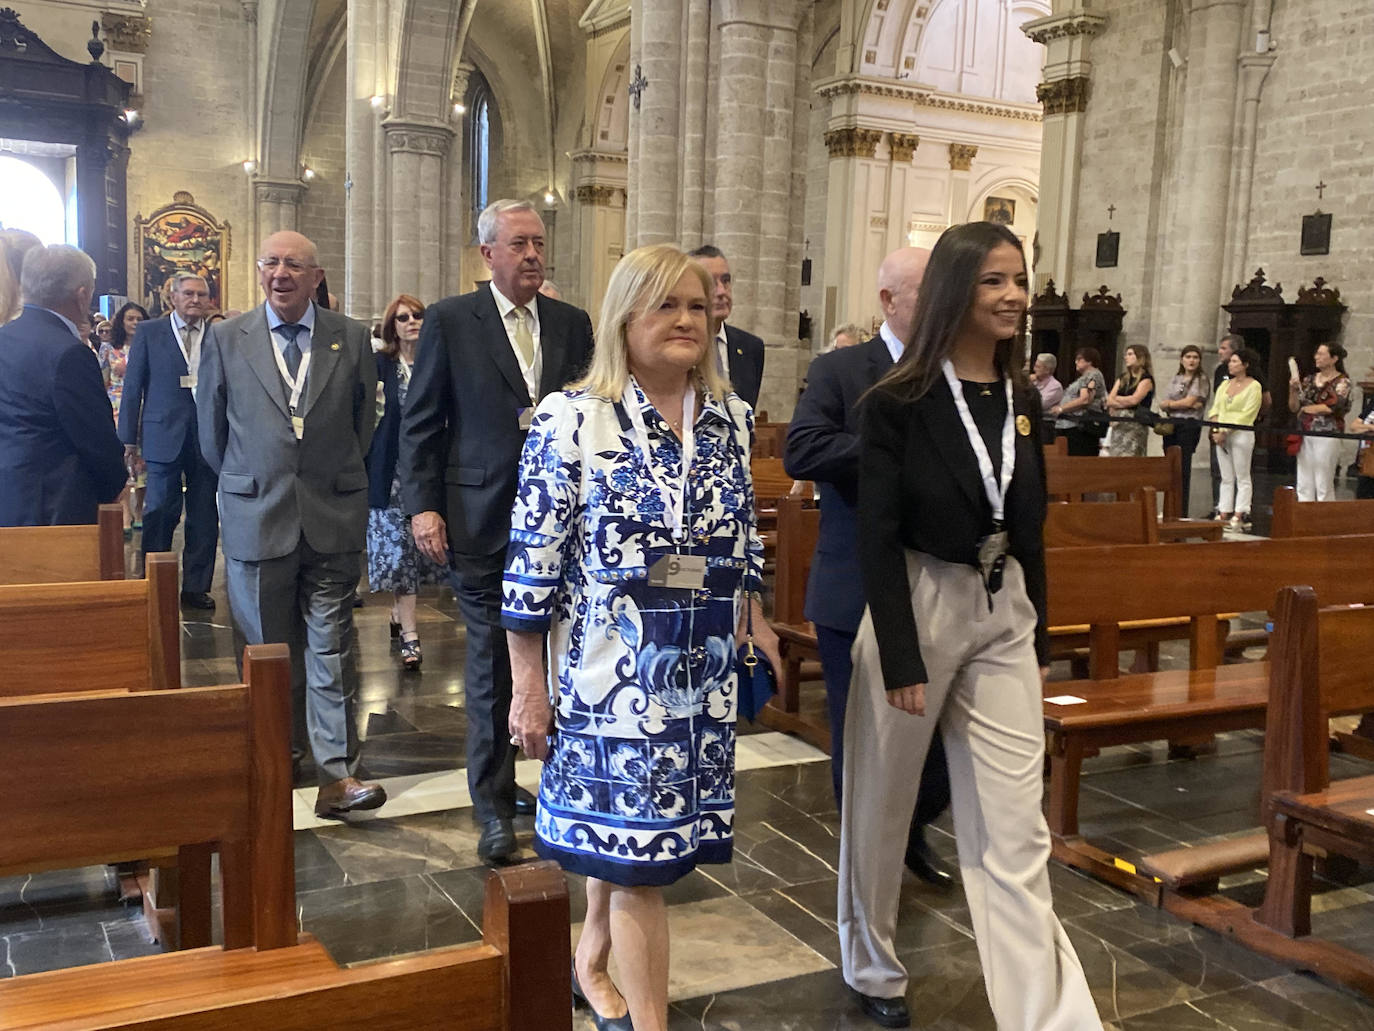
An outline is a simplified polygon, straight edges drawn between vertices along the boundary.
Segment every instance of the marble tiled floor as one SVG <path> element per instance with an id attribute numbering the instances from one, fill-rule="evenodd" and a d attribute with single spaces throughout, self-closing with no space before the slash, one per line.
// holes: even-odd
<path id="1" fill-rule="evenodd" d="M 346 825 L 314 820 L 309 789 L 298 792 L 295 844 L 300 924 L 345 964 L 478 939 L 484 883 L 461 770 L 463 637 L 449 593 L 430 589 L 422 598 L 423 671 L 407 675 L 388 644 L 386 602 L 376 595 L 357 614 L 362 691 L 359 719 L 367 775 L 386 779 L 396 803 Z M 740 742 L 736 856 L 730 865 L 701 868 L 667 890 L 672 931 L 671 1029 L 810 1031 L 874 1028 L 854 1009 L 840 977 L 835 929 L 838 828 L 827 759 L 792 739 L 769 733 L 745 733 Z M 1082 960 L 1105 1025 L 1123 1031 L 1154 1029 L 1374 1029 L 1374 1006 L 1308 975 L 1296 973 L 1075 872 L 1051 865 L 1056 907 Z M 1084 769 L 1081 818 L 1086 837 L 1126 858 L 1251 827 L 1256 821 L 1262 738 L 1249 732 L 1222 736 L 1215 755 L 1169 762 L 1163 744 L 1106 750 Z M 110 872 L 100 867 L 0 880 L 0 977 L 153 953 L 137 909 L 119 904 Z M 921 1028 L 993 1029 L 963 893 L 941 893 L 906 875 L 897 948 L 912 972 L 911 1004 Z M 1318 932 L 1374 956 L 1374 870 L 1352 886 L 1325 886 L 1315 919 Z M 216 582 L 217 613 L 185 625 L 182 672 L 188 684 L 227 682 L 235 676 L 222 583 Z M 954 844 L 947 815 L 929 831 L 935 849 L 952 859 Z M 1253 900 L 1263 878 L 1252 873 L 1227 882 L 1227 891 Z M 1337 755 L 1332 764 L 1336 776 L 1370 772 L 1369 766 Z M 585 911 L 580 878 L 571 877 L 574 932 Z M 533 785 L 538 765 L 525 762 L 519 779 Z M 516 824 L 523 844 L 529 846 L 530 820 Z"/>

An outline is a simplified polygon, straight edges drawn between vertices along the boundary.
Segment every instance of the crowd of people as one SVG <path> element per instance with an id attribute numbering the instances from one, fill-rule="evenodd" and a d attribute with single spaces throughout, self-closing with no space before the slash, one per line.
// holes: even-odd
<path id="1" fill-rule="evenodd" d="M 391 635 L 404 670 L 422 667 L 416 596 L 425 584 L 451 585 L 465 626 L 466 769 L 482 860 L 500 864 L 516 857 L 515 815 L 533 814 L 536 852 L 586 877 L 587 915 L 573 958 L 573 988 L 601 1028 L 665 1031 L 670 938 L 663 889 L 702 864 L 729 862 L 733 851 L 738 648 L 747 641 L 777 669 L 781 659 L 762 607 L 763 559 L 749 468 L 764 344 L 734 326 L 729 260 L 717 248 L 640 247 L 614 267 L 594 334 L 588 313 L 559 299 L 544 276 L 544 224 L 532 204 L 501 200 L 482 212 L 477 231 L 490 282 L 433 304 L 403 292 L 388 304 L 376 335 L 330 305 L 314 243 L 294 231 L 269 235 L 257 256 L 262 305 L 216 319 L 203 277 L 173 276 L 165 317 L 128 303 L 86 335 L 96 267 L 78 248 L 0 234 L 0 472 L 11 486 L 0 501 L 0 526 L 95 522 L 97 505 L 121 498 L 144 551 L 168 550 L 185 513 L 181 603 L 205 611 L 220 550 L 238 655 L 244 644 L 286 642 L 292 651 L 293 759 L 314 761 L 317 815 L 339 818 L 386 804 L 385 788 L 358 778 L 353 600 L 364 567 L 370 590 L 389 594 Z M 1041 685 L 1046 669 L 1043 419 L 1080 455 L 1144 453 L 1154 411 L 1190 462 L 1207 421 L 1219 471 L 1218 515 L 1247 525 L 1254 426 L 1265 402 L 1256 355 L 1230 336 L 1215 380 L 1192 345 L 1161 390 L 1146 346 L 1132 344 L 1110 389 L 1094 348 L 1080 348 L 1067 386 L 1052 355 L 1025 356 L 1028 273 L 1019 241 L 1007 228 L 981 221 L 948 229 L 932 249 L 899 248 L 877 270 L 882 324 L 871 336 L 848 324 L 812 365 L 784 446 L 788 472 L 818 484 L 822 525 L 805 610 L 816 626 L 831 723 L 834 789 L 841 820 L 838 926 L 843 973 L 861 1011 L 882 1027 L 908 1027 L 907 972 L 895 949 L 901 866 L 937 887 L 964 883 L 992 1009 L 1000 1028 L 1100 1028 L 1082 968 L 1052 909 L 1042 791 Z M 1306 378 L 1293 371 L 1288 406 L 1306 432 L 1343 429 L 1351 396 L 1340 346 L 1323 343 Z M 1339 446 L 1332 437 L 1297 440 L 1299 493 L 1328 498 Z M 953 809 L 958 872 L 931 852 L 924 828 L 947 807 Z M 514 783 L 517 752 L 544 761 L 537 798 Z M 1374 433 L 1373 398 L 1355 422 Z"/>

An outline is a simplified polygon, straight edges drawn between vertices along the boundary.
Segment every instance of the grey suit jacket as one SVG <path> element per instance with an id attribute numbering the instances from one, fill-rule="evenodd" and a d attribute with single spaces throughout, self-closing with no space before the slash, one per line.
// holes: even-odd
<path id="1" fill-rule="evenodd" d="M 306 388 L 298 414 L 305 419 L 303 438 L 297 442 L 288 413 L 288 394 L 277 365 L 263 305 L 242 315 L 214 325 L 203 346 L 196 394 L 200 445 L 204 458 L 218 474 L 222 548 L 226 557 L 242 561 L 259 561 L 287 555 L 297 547 L 302 534 L 311 548 L 322 553 L 360 552 L 365 543 L 368 480 L 364 462 L 375 423 L 377 374 L 366 327 L 339 314 L 317 307 Z"/>

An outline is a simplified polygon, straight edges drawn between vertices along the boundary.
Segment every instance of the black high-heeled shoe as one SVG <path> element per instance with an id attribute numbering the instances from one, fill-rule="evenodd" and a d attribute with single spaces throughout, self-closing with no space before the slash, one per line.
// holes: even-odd
<path id="1" fill-rule="evenodd" d="M 597 1031 L 635 1031 L 628 1011 L 623 1017 L 610 1018 L 600 1015 L 591 1004 L 581 989 L 578 980 L 574 958 L 572 964 L 571 977 L 572 993 L 575 1008 L 587 1007 Z"/>
<path id="2" fill-rule="evenodd" d="M 409 638 L 401 638 L 399 647 L 403 668 L 408 671 L 414 671 L 419 670 L 422 664 L 422 650 L 418 636 Z"/>

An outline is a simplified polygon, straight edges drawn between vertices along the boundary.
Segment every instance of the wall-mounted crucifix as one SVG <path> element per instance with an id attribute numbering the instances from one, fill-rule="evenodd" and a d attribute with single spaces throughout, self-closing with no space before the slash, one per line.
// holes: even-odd
<path id="1" fill-rule="evenodd" d="M 1331 213 L 1323 213 L 1319 206 L 1314 214 L 1303 216 L 1300 241 L 1300 255 L 1329 255 L 1332 218 Z M 1321 178 L 1314 188 L 1318 193 L 1320 203 L 1328 186 Z"/>
<path id="2" fill-rule="evenodd" d="M 633 77 L 628 86 L 628 92 L 632 99 L 635 110 L 640 110 L 642 94 L 649 84 L 647 79 L 643 75 L 641 66 L 636 64 Z"/>
<path id="3" fill-rule="evenodd" d="M 1319 195 L 1319 201 L 1323 198 L 1325 189 L 1329 187 L 1324 182 L 1319 179 L 1319 182 L 1315 188 Z"/>
<path id="4" fill-rule="evenodd" d="M 1099 268 L 1113 268 L 1117 266 L 1118 260 L 1120 233 L 1110 230 L 1098 235 L 1095 260 L 1095 266 Z M 1116 208 L 1115 204 L 1110 204 L 1107 209 L 1109 217 L 1109 223 L 1113 221 Z"/>
<path id="5" fill-rule="evenodd" d="M 1109 220 L 1110 223 L 1113 219 L 1115 210 L 1117 210 L 1114 204 L 1108 206 Z"/>

